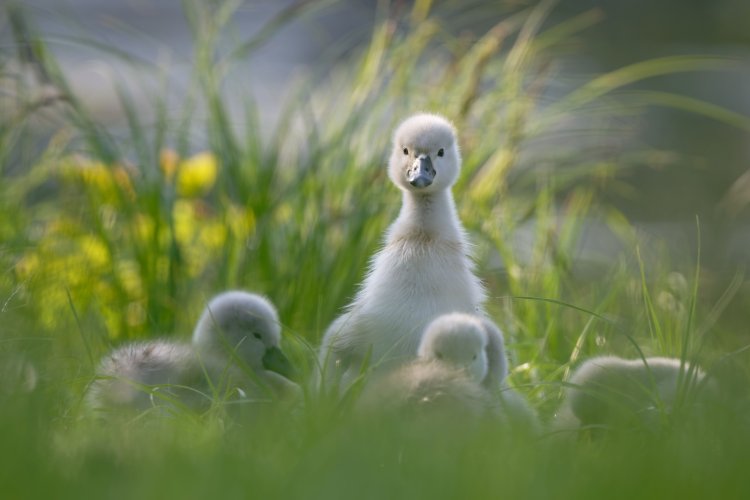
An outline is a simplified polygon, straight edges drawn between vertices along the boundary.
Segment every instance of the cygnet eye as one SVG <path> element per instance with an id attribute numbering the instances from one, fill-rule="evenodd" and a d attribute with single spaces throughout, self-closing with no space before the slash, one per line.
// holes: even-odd
<path id="1" fill-rule="evenodd" d="M 472 360 L 476 360 L 477 359 L 477 355 L 475 354 L 472 359 Z"/>
<path id="2" fill-rule="evenodd" d="M 261 334 L 256 332 L 254 333 L 253 334 L 253 335 L 256 339 L 261 340 L 262 338 Z"/>
<path id="3" fill-rule="evenodd" d="M 408 149 L 406 148 L 404 148 L 403 151 L 404 155 L 408 155 L 409 153 Z"/>
<path id="4" fill-rule="evenodd" d="M 438 360 L 439 359 L 442 360 L 443 358 L 442 354 L 438 352 L 437 354 L 436 352 L 436 356 Z"/>
<path id="5" fill-rule="evenodd" d="M 437 154 L 439 157 L 443 157 L 444 155 L 444 149 L 442 148 L 440 149 L 439 150 Z"/>

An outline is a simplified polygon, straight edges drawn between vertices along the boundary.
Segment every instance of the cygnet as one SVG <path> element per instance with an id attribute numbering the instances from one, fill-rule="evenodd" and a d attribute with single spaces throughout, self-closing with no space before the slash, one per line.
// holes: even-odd
<path id="1" fill-rule="evenodd" d="M 395 131 L 388 169 L 389 178 L 402 192 L 402 208 L 397 218 L 386 232 L 384 245 L 372 259 L 368 273 L 355 298 L 342 315 L 333 322 L 324 335 L 320 356 L 326 381 L 341 376 L 343 386 L 352 381 L 369 355 L 372 366 L 381 368 L 398 365 L 414 359 L 422 333 L 429 322 L 439 315 L 452 312 L 480 313 L 485 296 L 481 281 L 472 273 L 473 265 L 468 253 L 467 238 L 458 218 L 451 191 L 459 173 L 461 162 L 455 128 L 444 117 L 431 114 L 418 114 L 407 119 Z"/>
<path id="2" fill-rule="evenodd" d="M 483 323 L 477 317 L 462 313 L 452 313 L 440 316 L 431 322 L 425 330 L 418 351 L 418 358 L 428 362 L 444 363 L 459 369 L 465 370 L 471 379 L 478 383 L 483 383 L 488 374 L 488 362 L 487 349 L 488 339 Z"/>
<path id="3" fill-rule="evenodd" d="M 193 344 L 160 340 L 133 343 L 116 349 L 103 359 L 97 372 L 97 379 L 90 385 L 87 395 L 88 407 L 101 410 L 123 409 L 144 410 L 153 407 L 172 407 L 182 405 L 195 409 L 207 408 L 215 396 L 237 399 L 254 399 L 297 394 L 299 387 L 279 372 L 288 373 L 290 364 L 279 348 L 280 330 L 276 310 L 269 301 L 257 295 L 240 291 L 232 291 L 218 295 L 209 302 L 197 324 L 193 336 Z"/>
<path id="4" fill-rule="evenodd" d="M 696 389 L 700 389 L 705 378 L 704 372 L 697 367 L 679 359 L 656 357 L 629 360 L 613 356 L 602 356 L 586 360 L 571 376 L 560 415 L 562 419 L 574 417 L 573 423 L 582 426 L 604 426 L 641 424 L 650 425 L 661 415 L 667 414 L 677 405 L 679 400 L 696 394 Z"/>
<path id="5" fill-rule="evenodd" d="M 275 307 L 268 299 L 256 294 L 236 290 L 222 293 L 214 297 L 205 308 L 193 332 L 193 344 L 201 354 L 218 357 L 224 357 L 235 362 L 242 368 L 249 368 L 249 373 L 257 375 L 265 382 L 276 386 L 281 389 L 291 382 L 286 378 L 292 374 L 292 366 L 280 348 L 281 330 L 279 318 Z"/>

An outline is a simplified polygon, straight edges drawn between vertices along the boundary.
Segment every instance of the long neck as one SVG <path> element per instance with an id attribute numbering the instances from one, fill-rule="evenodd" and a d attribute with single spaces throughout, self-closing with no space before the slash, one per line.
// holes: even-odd
<path id="1" fill-rule="evenodd" d="M 450 190 L 446 190 L 427 194 L 417 194 L 404 190 L 401 210 L 389 233 L 390 240 L 408 237 L 412 235 L 428 235 L 433 238 L 459 242 L 463 240 L 462 231 Z"/>

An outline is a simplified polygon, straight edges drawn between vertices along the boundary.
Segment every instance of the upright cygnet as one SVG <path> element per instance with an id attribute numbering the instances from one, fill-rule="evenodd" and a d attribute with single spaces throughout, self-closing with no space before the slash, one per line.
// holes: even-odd
<path id="1" fill-rule="evenodd" d="M 327 380 L 339 374 L 344 385 L 355 376 L 369 353 L 372 365 L 378 367 L 397 365 L 414 359 L 421 335 L 429 321 L 441 314 L 453 312 L 476 313 L 480 311 L 485 297 L 482 285 L 473 272 L 465 234 L 457 215 L 451 191 L 459 173 L 461 160 L 455 130 L 445 118 L 430 114 L 418 114 L 404 121 L 395 131 L 388 169 L 389 178 L 402 192 L 402 207 L 399 215 L 386 233 L 384 245 L 372 260 L 369 271 L 354 300 L 326 331 L 322 344 L 320 358 Z"/>
<path id="2" fill-rule="evenodd" d="M 678 398 L 689 395 L 706 376 L 702 371 L 688 363 L 682 364 L 679 359 L 656 357 L 630 360 L 612 356 L 602 356 L 586 360 L 574 373 L 569 380 L 570 386 L 566 390 L 562 418 L 574 417 L 573 424 L 585 426 L 628 424 L 639 423 L 648 425 L 664 411 L 669 412 L 677 402 Z"/>

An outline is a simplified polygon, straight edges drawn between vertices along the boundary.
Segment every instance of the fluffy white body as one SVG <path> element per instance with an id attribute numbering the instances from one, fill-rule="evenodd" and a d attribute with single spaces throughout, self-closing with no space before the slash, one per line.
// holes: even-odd
<path id="1" fill-rule="evenodd" d="M 581 426 L 613 425 L 633 423 L 650 424 L 661 412 L 670 412 L 680 396 L 695 393 L 694 388 L 704 380 L 705 374 L 699 369 L 688 364 L 681 365 L 680 359 L 652 357 L 630 360 L 612 356 L 602 356 L 586 360 L 574 373 L 569 380 L 570 386 L 566 390 L 564 405 L 560 415 L 568 425 Z"/>
<path id="2" fill-rule="evenodd" d="M 366 387 L 360 401 L 360 407 L 369 415 L 375 415 L 392 413 L 432 418 L 448 416 L 457 419 L 490 417 L 494 415 L 497 406 L 490 393 L 474 380 L 466 370 L 444 363 L 421 360 L 414 360 L 409 363 L 375 377 L 374 381 Z"/>
<path id="3" fill-rule="evenodd" d="M 459 221 L 450 189 L 455 182 L 460 169 L 460 158 L 455 131 L 450 123 L 437 115 L 422 114 L 411 117 L 399 126 L 394 134 L 393 149 L 388 168 L 390 180 L 403 191 L 402 207 L 399 215 L 387 232 L 383 248 L 374 256 L 368 274 L 354 300 L 343 315 L 333 322 L 324 336 L 321 351 L 321 360 L 327 379 L 339 373 L 345 381 L 358 372 L 369 351 L 372 365 L 380 367 L 397 365 L 414 359 L 424 327 L 438 315 L 451 312 L 480 313 L 485 296 L 481 282 L 473 273 L 465 234 Z"/>
<path id="4" fill-rule="evenodd" d="M 125 409 L 142 410 L 156 406 L 167 406 L 176 402 L 198 409 L 209 406 L 214 396 L 252 398 L 296 393 L 298 386 L 279 373 L 289 366 L 280 348 L 280 328 L 276 310 L 268 300 L 257 295 L 239 291 L 232 291 L 218 295 L 209 302 L 196 326 L 191 344 L 160 340 L 135 343 L 118 348 L 102 360 L 98 372 L 98 378 L 91 385 L 87 395 L 89 406 L 98 409 Z"/>
<path id="5" fill-rule="evenodd" d="M 197 409 L 209 407 L 212 397 L 210 378 L 217 387 L 228 380 L 222 373 L 220 364 L 215 359 L 200 360 L 192 347 L 188 344 L 156 340 L 148 342 L 139 342 L 126 345 L 115 350 L 103 359 L 97 372 L 98 377 L 90 386 L 87 395 L 88 407 L 102 411 L 130 410 L 141 411 L 156 407 L 169 407 L 176 401 L 191 408 Z"/>

